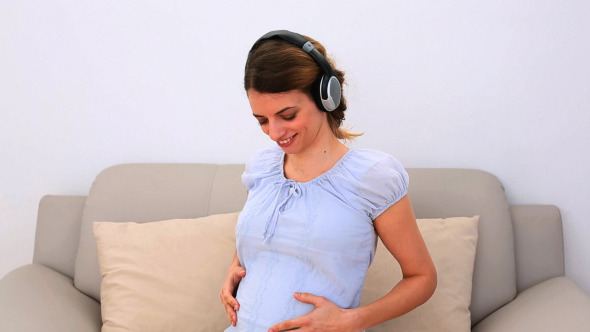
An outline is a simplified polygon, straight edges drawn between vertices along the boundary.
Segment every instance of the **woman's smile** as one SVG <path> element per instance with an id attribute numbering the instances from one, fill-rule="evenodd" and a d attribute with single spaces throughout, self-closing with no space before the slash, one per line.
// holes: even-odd
<path id="1" fill-rule="evenodd" d="M 294 139 L 297 134 L 294 135 L 288 138 L 283 140 L 279 140 L 278 142 L 279 146 L 283 147 L 287 147 L 291 145 L 292 144 Z"/>

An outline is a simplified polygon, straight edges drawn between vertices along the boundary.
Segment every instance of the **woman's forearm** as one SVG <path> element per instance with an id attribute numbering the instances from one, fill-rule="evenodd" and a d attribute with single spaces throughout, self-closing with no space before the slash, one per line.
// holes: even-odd
<path id="1" fill-rule="evenodd" d="M 375 301 L 365 306 L 350 310 L 350 314 L 353 315 L 361 330 L 366 329 L 402 315 L 412 310 L 427 301 L 433 294 L 437 284 L 436 271 L 434 270 L 426 274 L 404 277 L 389 293 Z"/>

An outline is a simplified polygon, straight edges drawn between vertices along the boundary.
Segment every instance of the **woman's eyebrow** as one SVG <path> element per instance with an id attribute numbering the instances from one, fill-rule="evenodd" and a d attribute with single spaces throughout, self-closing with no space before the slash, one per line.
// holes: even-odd
<path id="1" fill-rule="evenodd" d="M 279 115 L 284 112 L 290 109 L 295 108 L 295 106 L 288 106 L 275 113 L 275 115 Z M 261 117 L 265 117 L 266 116 L 260 115 L 258 115 L 253 113 L 253 116 L 257 118 Z"/>

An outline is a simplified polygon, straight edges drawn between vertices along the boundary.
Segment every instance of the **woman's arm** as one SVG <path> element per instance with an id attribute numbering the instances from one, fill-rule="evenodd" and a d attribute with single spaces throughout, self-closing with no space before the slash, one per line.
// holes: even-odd
<path id="1" fill-rule="evenodd" d="M 246 274 L 246 270 L 242 267 L 240 262 L 236 251 L 235 255 L 229 268 L 226 279 L 222 287 L 221 293 L 220 295 L 221 301 L 224 306 L 230 322 L 235 327 L 237 323 L 237 317 L 236 312 L 239 308 L 239 304 L 235 297 L 238 286 L 241 280 Z"/>
<path id="2" fill-rule="evenodd" d="M 357 332 L 407 313 L 428 300 L 435 290 L 437 281 L 436 270 L 417 226 L 416 220 L 408 197 L 406 196 L 389 208 L 374 220 L 374 225 L 379 236 L 386 247 L 399 263 L 402 271 L 403 279 L 394 286 L 392 290 L 376 301 L 365 306 L 353 309 L 343 309 L 324 298 L 305 293 L 296 293 L 295 297 L 300 301 L 315 305 L 314 311 L 301 317 L 275 325 L 268 330 L 275 332 L 297 328 L 302 332 L 309 331 L 346 331 Z"/>
<path id="3" fill-rule="evenodd" d="M 384 212 L 374 221 L 374 225 L 380 238 L 385 246 L 400 264 L 403 278 L 389 293 L 372 303 L 360 308 L 354 309 L 353 313 L 361 324 L 361 328 L 367 328 L 407 313 L 427 301 L 433 295 L 437 282 L 436 270 L 422 237 L 419 231 L 409 198 L 406 196 Z"/>

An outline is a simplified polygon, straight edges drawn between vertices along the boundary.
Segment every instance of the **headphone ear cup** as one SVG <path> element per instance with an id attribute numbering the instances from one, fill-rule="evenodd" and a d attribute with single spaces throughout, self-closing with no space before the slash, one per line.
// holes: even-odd
<path id="1" fill-rule="evenodd" d="M 320 109 L 326 112 L 330 112 L 335 110 L 340 104 L 341 98 L 341 85 L 339 81 L 336 76 L 324 75 L 314 82 L 313 92 L 316 103 Z"/>
<path id="2" fill-rule="evenodd" d="M 322 102 L 324 107 L 327 111 L 332 111 L 336 109 L 340 105 L 341 97 L 341 85 L 339 81 L 336 76 L 330 76 L 327 85 L 327 94 L 326 99 L 322 98 Z"/>

